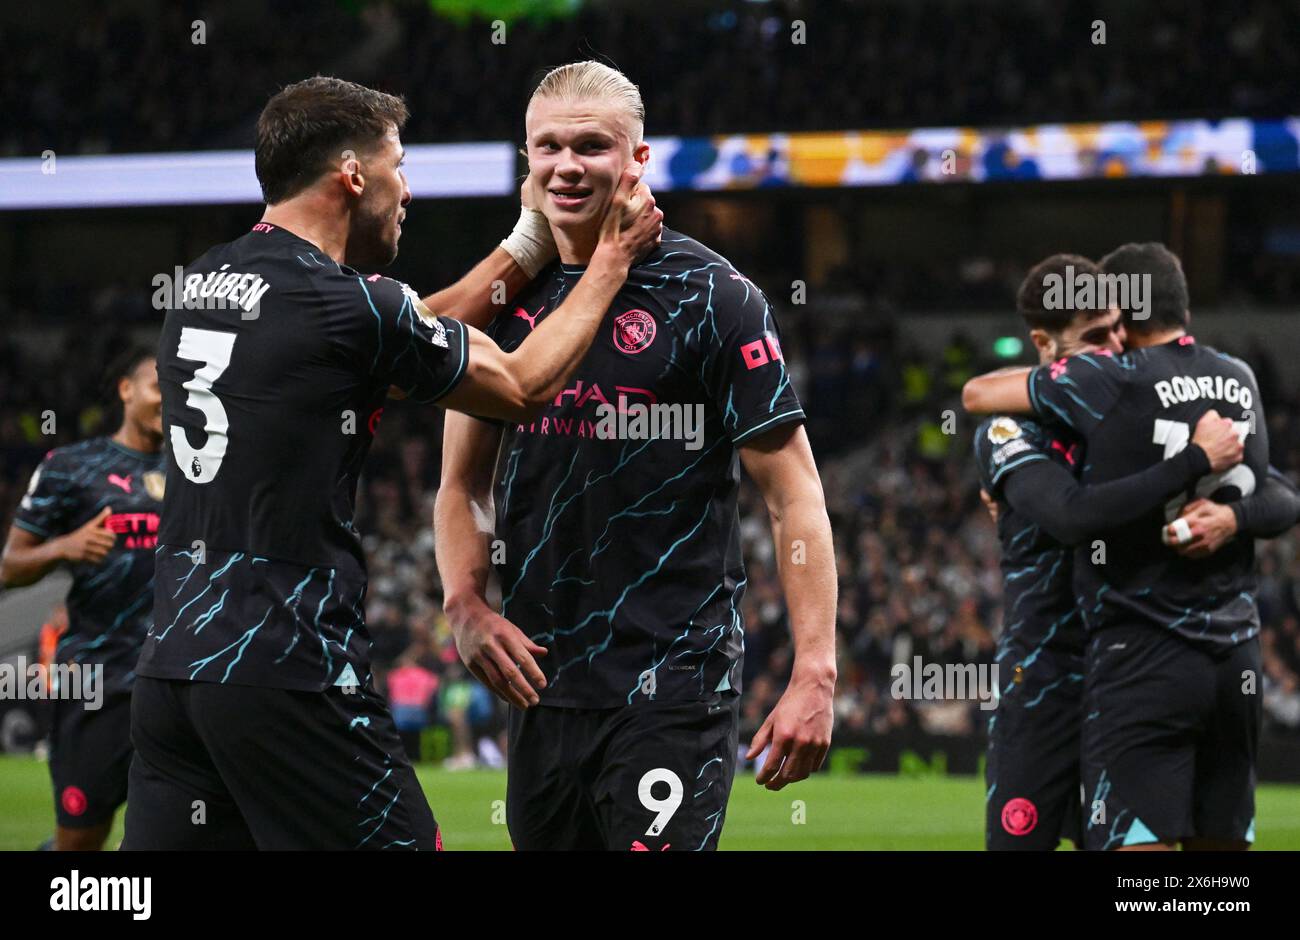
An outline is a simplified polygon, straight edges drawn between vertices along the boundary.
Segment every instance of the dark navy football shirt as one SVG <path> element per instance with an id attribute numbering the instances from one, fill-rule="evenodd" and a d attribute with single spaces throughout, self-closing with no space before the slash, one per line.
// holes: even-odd
<path id="1" fill-rule="evenodd" d="M 540 696 L 547 705 L 606 707 L 656 700 L 704 700 L 726 690 L 739 691 L 743 630 L 740 610 L 746 579 L 741 553 L 737 502 L 740 468 L 737 446 L 781 425 L 805 419 L 783 358 L 774 311 L 761 291 L 721 256 L 694 240 L 665 228 L 661 246 L 631 270 L 586 356 L 565 388 L 534 422 L 506 425 L 495 478 L 496 538 L 502 540 L 503 615 L 551 652 L 538 662 L 550 683 Z M 490 334 L 510 351 L 563 302 L 584 269 L 554 262 L 495 321 Z"/>
<path id="2" fill-rule="evenodd" d="M 73 532 L 109 506 L 108 528 L 116 534 L 114 546 L 99 564 L 83 563 L 70 566 L 73 579 L 67 599 L 68 630 L 60 640 L 55 653 L 54 662 L 104 666 L 104 690 L 109 693 L 129 690 L 143 641 L 153 621 L 154 552 L 157 542 L 164 489 L 163 454 L 134 451 L 103 436 L 52 450 L 37 469 L 16 514 L 14 524 L 46 540 Z"/>
<path id="3" fill-rule="evenodd" d="M 1245 460 L 1228 471 L 1203 477 L 1193 489 L 1132 523 L 1101 534 L 1105 557 L 1089 545 L 1076 552 L 1075 585 L 1089 630 L 1116 624 L 1147 623 L 1211 647 L 1232 646 L 1258 634 L 1253 539 L 1235 539 L 1204 560 L 1183 557 L 1162 543 L 1161 531 L 1189 498 L 1200 496 L 1230 503 L 1252 493 L 1267 473 L 1267 428 L 1255 376 L 1245 363 L 1185 337 L 1165 344 L 1132 350 L 1119 357 L 1097 354 L 1075 356 L 1032 370 L 1028 381 L 1032 409 L 1042 418 L 1059 420 L 1086 441 L 1087 457 L 1081 478 L 1085 484 L 1117 480 L 1185 449 L 1200 418 L 1211 408 L 1236 422 L 1245 442 Z"/>
<path id="4" fill-rule="evenodd" d="M 464 325 L 452 319 L 431 317 L 408 286 L 378 275 L 365 276 L 322 255 L 314 245 L 282 228 L 261 222 L 242 238 L 214 248 L 185 269 L 183 298 L 166 316 L 157 356 L 165 425 L 171 449 L 158 555 L 155 617 L 138 668 L 140 675 L 310 690 L 362 684 L 369 674 L 369 636 L 364 623 L 365 561 L 353 518 L 357 482 L 391 384 L 417 402 L 434 402 L 455 387 L 467 369 L 468 339 Z"/>
<path id="5" fill-rule="evenodd" d="M 1018 666 L 1027 674 L 1042 656 L 1081 657 L 1084 645 L 1084 624 L 1072 590 L 1073 549 L 1056 540 L 1042 526 L 1006 502 L 1001 486 L 1010 475 L 1033 462 L 1051 461 L 1075 474 L 1081 448 L 1069 433 L 1061 433 L 1031 419 L 997 416 L 986 419 L 976 430 L 974 443 L 977 469 L 982 488 L 1000 502 L 997 527 L 1002 554 L 1004 624 L 996 659 L 1007 672 L 1000 680 L 1008 685 L 1016 679 L 1012 668 Z"/>

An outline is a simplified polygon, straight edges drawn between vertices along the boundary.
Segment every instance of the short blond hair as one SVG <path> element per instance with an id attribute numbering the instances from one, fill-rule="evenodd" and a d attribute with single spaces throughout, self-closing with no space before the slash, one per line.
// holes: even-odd
<path id="1" fill-rule="evenodd" d="M 609 101 L 624 110 L 631 119 L 630 134 L 632 147 L 641 143 L 644 130 L 645 110 L 639 89 L 621 72 L 600 62 L 587 60 L 566 64 L 553 69 L 544 76 L 530 98 L 529 108 L 540 98 L 557 99 L 571 102 L 587 100 Z"/>

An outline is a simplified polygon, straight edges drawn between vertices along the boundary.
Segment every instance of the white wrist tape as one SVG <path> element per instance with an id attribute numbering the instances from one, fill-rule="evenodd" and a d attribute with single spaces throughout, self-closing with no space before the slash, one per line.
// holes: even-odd
<path id="1" fill-rule="evenodd" d="M 546 217 L 541 211 L 524 207 L 512 232 L 500 245 L 530 278 L 535 277 L 542 268 L 557 256 L 557 249 Z"/>

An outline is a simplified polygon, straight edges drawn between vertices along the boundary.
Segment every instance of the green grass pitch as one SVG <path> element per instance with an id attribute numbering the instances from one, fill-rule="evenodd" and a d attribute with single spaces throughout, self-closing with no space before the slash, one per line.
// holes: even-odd
<path id="1" fill-rule="evenodd" d="M 751 776 L 737 776 L 720 845 L 723 850 L 981 850 L 983 786 L 975 777 L 820 776 L 774 794 L 756 786 Z M 449 772 L 421 764 L 419 776 L 443 830 L 447 850 L 509 850 L 510 844 L 504 821 L 505 773 L 492 771 Z M 47 766 L 29 758 L 0 756 L 0 850 L 32 849 L 53 833 L 53 810 Z M 1257 794 L 1257 849 L 1300 849 L 1300 785 L 1260 785 Z M 121 838 L 120 815 L 111 845 Z"/>

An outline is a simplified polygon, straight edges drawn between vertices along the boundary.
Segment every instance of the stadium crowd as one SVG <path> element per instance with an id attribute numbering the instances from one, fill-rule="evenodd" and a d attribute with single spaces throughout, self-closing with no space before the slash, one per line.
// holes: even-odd
<path id="1" fill-rule="evenodd" d="M 412 114 L 407 136 L 415 141 L 518 138 L 521 110 L 540 68 L 579 56 L 619 52 L 616 64 L 641 84 L 652 132 L 685 134 L 1097 119 L 1294 113 L 1294 89 L 1300 85 L 1300 53 L 1292 39 L 1300 29 L 1300 6 L 1280 0 L 1260 0 L 1245 7 L 1200 0 L 1135 5 L 1095 0 L 1062 6 L 1037 0 L 991 3 L 950 0 L 866 3 L 861 0 L 778 0 L 768 3 L 577 4 L 577 15 L 515 20 L 497 38 L 488 19 L 448 19 L 426 2 L 319 3 L 306 0 L 234 0 L 218 8 L 143 2 L 82 7 L 71 23 L 56 12 L 15 5 L 2 15 L 0 89 L 10 118 L 0 130 L 0 155 L 249 147 L 256 110 L 277 88 L 330 63 L 326 71 L 408 96 Z M 1033 37 L 1011 46 L 998 38 L 1009 36 Z"/>
<path id="2" fill-rule="evenodd" d="M 832 520 L 840 581 L 838 729 L 875 734 L 914 727 L 938 734 L 980 734 L 986 714 L 970 703 L 908 702 L 890 697 L 891 666 L 921 654 L 928 663 L 990 663 L 1002 621 L 999 553 L 995 530 L 980 503 L 970 451 L 971 422 L 961 416 L 957 393 L 964 378 L 990 364 L 959 337 L 942 350 L 910 350 L 890 331 L 814 329 L 815 308 L 782 311 L 786 358 L 807 410 Z M 423 747 L 424 755 L 450 756 L 452 767 L 499 761 L 504 711 L 461 667 L 442 613 L 430 523 L 440 464 L 441 413 L 394 402 L 386 409 L 360 489 L 358 520 L 372 574 L 366 616 L 374 641 L 374 659 L 411 748 L 434 726 L 445 728 L 442 745 Z M 64 345 L 50 344 L 44 362 L 0 338 L 0 522 L 6 528 L 32 468 L 49 448 L 100 430 L 113 418 L 93 371 L 59 367 L 57 363 L 102 362 L 123 339 L 114 333 L 70 333 Z M 783 689 L 792 662 L 788 628 L 764 507 L 755 490 L 742 495 L 743 542 L 749 580 L 744 602 L 746 637 L 742 736 L 753 733 Z M 1259 601 L 1263 622 L 1264 698 L 1268 724 L 1300 735 L 1300 538 L 1295 532 L 1261 546 Z M 1249 349 L 1268 407 L 1274 465 L 1300 468 L 1300 397 L 1279 387 L 1264 353 Z M 55 434 L 41 433 L 46 410 L 56 415 Z M 944 410 L 953 409 L 956 421 L 945 429 Z"/>

